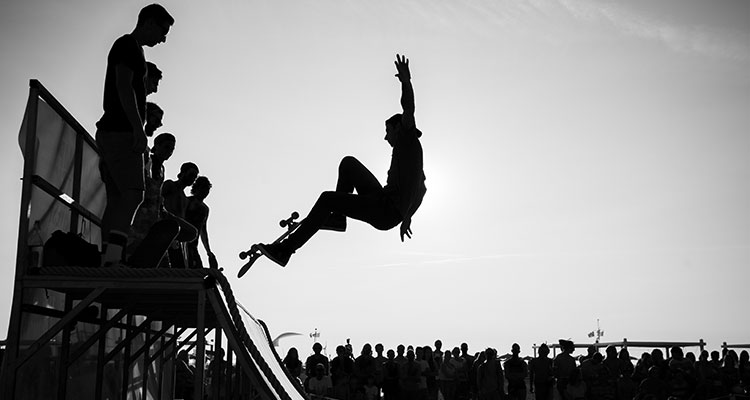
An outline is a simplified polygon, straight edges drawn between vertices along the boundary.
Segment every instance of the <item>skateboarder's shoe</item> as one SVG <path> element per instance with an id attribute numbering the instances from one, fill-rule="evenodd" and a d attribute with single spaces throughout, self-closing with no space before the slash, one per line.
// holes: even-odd
<path id="1" fill-rule="evenodd" d="M 347 223 L 346 216 L 342 214 L 336 213 L 332 213 L 319 229 L 328 230 L 340 232 L 346 232 Z"/>
<path id="2" fill-rule="evenodd" d="M 257 247 L 260 252 L 272 261 L 278 264 L 283 267 L 286 266 L 293 252 L 289 252 L 288 250 L 284 249 L 282 245 L 278 243 L 272 243 L 268 244 L 257 244 Z"/>

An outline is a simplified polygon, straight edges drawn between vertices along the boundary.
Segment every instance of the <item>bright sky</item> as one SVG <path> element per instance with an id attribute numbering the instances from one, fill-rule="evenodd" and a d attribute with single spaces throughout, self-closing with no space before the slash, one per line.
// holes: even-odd
<path id="1" fill-rule="evenodd" d="M 177 150 L 167 165 L 167 176 L 174 179 L 182 161 L 195 161 L 213 183 L 209 229 L 212 246 L 239 299 L 276 334 L 291 331 L 306 335 L 283 341 L 281 352 L 294 345 L 307 355 L 315 327 L 330 351 L 350 337 L 357 353 L 364 342 L 425 345 L 440 337 L 448 348 L 466 341 L 474 352 L 490 345 L 506 352 L 515 341 L 529 354 L 531 345 L 567 337 L 583 343 L 599 317 L 606 340 L 706 340 L 713 350 L 724 341 L 749 343 L 750 265 L 750 1 L 405 0 L 401 1 L 267 0 L 202 2 L 169 0 L 162 3 L 177 19 L 166 44 L 146 49 L 146 57 L 165 71 L 159 92 L 150 98 L 166 110 L 163 129 L 178 136 Z M 114 39 L 132 29 L 144 1 L 65 1 L 11 0 L 0 3 L 0 174 L 2 180 L 0 250 L 5 260 L 0 287 L 0 339 L 6 336 L 12 289 L 23 161 L 16 141 L 31 78 L 39 79 L 93 135 L 100 114 L 106 55 Z M 347 233 L 321 232 L 296 254 L 285 269 L 261 258 L 244 278 L 236 280 L 240 251 L 257 242 L 270 242 L 283 232 L 276 223 L 295 209 L 305 215 L 321 191 L 334 189 L 338 162 L 344 155 L 355 155 L 384 182 L 390 157 L 382 122 L 399 109 L 400 90 L 393 63 L 396 52 L 410 57 L 429 193 L 413 222 L 414 239 L 401 244 L 397 230 L 384 233 L 351 221 Z"/>

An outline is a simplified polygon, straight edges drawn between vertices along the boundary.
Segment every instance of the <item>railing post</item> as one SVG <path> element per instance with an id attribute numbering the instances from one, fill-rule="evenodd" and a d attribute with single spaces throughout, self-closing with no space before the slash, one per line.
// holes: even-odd
<path id="1" fill-rule="evenodd" d="M 198 294 L 196 331 L 198 332 L 197 338 L 196 361 L 194 392 L 194 399 L 203 399 L 204 389 L 205 346 L 205 316 L 206 294 L 205 289 L 201 289 Z"/>

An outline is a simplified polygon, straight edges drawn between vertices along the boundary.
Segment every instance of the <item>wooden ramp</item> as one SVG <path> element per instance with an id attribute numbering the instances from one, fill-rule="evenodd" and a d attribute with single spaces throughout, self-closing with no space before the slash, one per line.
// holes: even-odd
<path id="1" fill-rule="evenodd" d="M 237 302 L 226 278 L 217 270 L 140 269 L 124 268 L 42 267 L 43 245 L 55 231 L 71 232 L 92 244 L 99 244 L 101 219 L 106 195 L 99 174 L 99 151 L 93 138 L 37 80 L 31 80 L 28 100 L 19 136 L 24 163 L 12 308 L 0 378 L 0 399 L 72 399 L 168 399 L 190 397 L 203 400 L 205 394 L 214 399 L 306 399 L 299 385 L 290 379 L 275 352 L 266 326 L 248 313 Z M 194 352 L 194 373 L 184 368 L 185 352 Z"/>

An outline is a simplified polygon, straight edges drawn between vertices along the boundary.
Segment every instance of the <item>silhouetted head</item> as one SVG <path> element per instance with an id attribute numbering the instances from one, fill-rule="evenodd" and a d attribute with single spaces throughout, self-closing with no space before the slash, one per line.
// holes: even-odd
<path id="1" fill-rule="evenodd" d="M 452 354 L 451 351 L 447 350 L 444 353 L 444 359 L 447 360 L 451 359 L 452 358 Z"/>
<path id="2" fill-rule="evenodd" d="M 465 343 L 462 343 L 460 347 L 463 354 L 466 354 L 468 351 L 468 344 L 464 342 Z"/>
<path id="3" fill-rule="evenodd" d="M 174 18 L 170 15 L 164 7 L 158 4 L 151 4 L 140 10 L 137 22 L 136 29 L 141 39 L 141 45 L 152 47 L 160 43 L 166 42 L 166 37 L 171 27 L 175 22 Z"/>
<path id="4" fill-rule="evenodd" d="M 605 350 L 607 358 L 611 358 L 613 359 L 617 357 L 617 350 L 615 346 L 611 345 L 608 345 Z"/>
<path id="5" fill-rule="evenodd" d="M 407 360 L 411 362 L 413 362 L 415 359 L 415 353 L 413 350 L 409 350 L 406 355 Z"/>
<path id="6" fill-rule="evenodd" d="M 153 63 L 147 60 L 146 92 L 147 95 L 157 92 L 159 83 L 163 76 L 162 71 Z"/>
<path id="7" fill-rule="evenodd" d="M 322 350 L 322 345 L 319 343 L 317 342 L 313 344 L 312 348 L 315 354 L 319 354 Z"/>
<path id="8" fill-rule="evenodd" d="M 513 343 L 511 350 L 511 353 L 515 356 L 517 356 L 520 352 L 520 345 L 516 343 Z"/>
<path id="9" fill-rule="evenodd" d="M 749 354 L 747 350 L 743 350 L 740 352 L 739 359 L 739 363 L 742 365 L 744 365 L 750 362 L 750 352 Z"/>
<path id="10" fill-rule="evenodd" d="M 484 352 L 485 358 L 486 360 L 490 361 L 495 359 L 496 355 L 495 350 L 491 348 L 487 348 Z"/>
<path id="11" fill-rule="evenodd" d="M 185 350 L 180 350 L 177 357 L 180 360 L 185 361 L 183 362 L 188 363 L 189 359 L 189 355 L 187 351 Z"/>
<path id="12" fill-rule="evenodd" d="M 297 349 L 294 347 L 293 347 L 289 349 L 287 354 L 285 358 L 287 360 L 297 360 L 299 357 Z"/>
<path id="13" fill-rule="evenodd" d="M 175 137 L 170 133 L 161 133 L 155 137 L 154 141 L 154 145 L 152 149 L 151 148 L 151 153 L 161 160 L 164 161 L 168 160 L 172 155 L 174 151 L 176 143 Z"/>
<path id="14" fill-rule="evenodd" d="M 598 352 L 598 348 L 597 347 L 593 345 L 589 345 L 587 348 L 587 354 L 590 358 L 594 354 Z"/>
<path id="15" fill-rule="evenodd" d="M 371 355 L 372 353 L 372 348 L 370 344 L 369 343 L 365 343 L 367 344 L 364 344 L 361 351 L 361 355 Z"/>
<path id="16" fill-rule="evenodd" d="M 455 347 L 452 349 L 452 353 L 453 357 L 458 358 L 460 357 L 460 351 L 459 347 Z"/>
<path id="17" fill-rule="evenodd" d="M 620 351 L 618 355 L 619 359 L 626 361 L 630 360 L 630 355 L 628 349 L 623 347 Z"/>
<path id="18" fill-rule="evenodd" d="M 178 181 L 185 185 L 185 186 L 189 186 L 193 184 L 199 173 L 197 165 L 191 162 L 186 162 L 181 165 L 180 171 L 178 174 Z"/>
<path id="19" fill-rule="evenodd" d="M 434 343 L 435 349 L 436 351 L 440 351 L 442 348 L 442 341 L 438 339 Z"/>
<path id="20" fill-rule="evenodd" d="M 386 353 L 386 355 L 389 360 L 393 360 L 395 357 L 395 352 L 391 349 L 389 349 Z"/>
<path id="21" fill-rule="evenodd" d="M 405 346 L 403 344 L 399 344 L 397 347 L 397 354 L 399 355 L 403 355 L 405 351 Z"/>
<path id="22" fill-rule="evenodd" d="M 720 352 L 719 352 L 715 350 L 710 353 L 711 359 L 713 361 L 718 362 L 720 359 Z"/>
<path id="23" fill-rule="evenodd" d="M 346 348 L 342 345 L 340 345 L 336 347 L 336 352 L 338 356 L 345 356 L 347 352 Z"/>
<path id="24" fill-rule="evenodd" d="M 191 194 L 197 198 L 202 200 L 206 198 L 210 192 L 212 185 L 208 178 L 204 176 L 198 176 L 191 187 Z"/>
<path id="25" fill-rule="evenodd" d="M 709 357 L 709 352 L 706 350 L 702 350 L 699 356 L 699 360 L 702 361 L 708 361 Z"/>
<path id="26" fill-rule="evenodd" d="M 546 343 L 543 343 L 539 348 L 539 356 L 543 358 L 548 356 L 550 352 L 550 350 Z"/>
<path id="27" fill-rule="evenodd" d="M 392 147 L 395 145 L 397 135 L 401 128 L 402 114 L 396 114 L 389 118 L 385 122 L 385 126 L 386 134 L 384 138 Z"/>
<path id="28" fill-rule="evenodd" d="M 592 361 L 596 364 L 598 364 L 602 362 L 604 358 L 604 356 L 600 353 L 595 353 L 592 357 Z"/>
<path id="29" fill-rule="evenodd" d="M 672 346 L 670 350 L 671 357 L 674 359 L 681 360 L 684 356 L 683 351 L 680 347 L 676 346 Z"/>
<path id="30" fill-rule="evenodd" d="M 415 349 L 415 353 L 416 359 L 420 360 L 424 359 L 424 351 L 422 347 L 418 347 Z"/>
<path id="31" fill-rule="evenodd" d="M 322 377 L 325 373 L 325 367 L 322 363 L 318 363 L 315 367 L 315 373 L 317 377 Z"/>
<path id="32" fill-rule="evenodd" d="M 564 339 L 560 339 L 559 342 L 561 348 L 563 352 L 572 353 L 575 349 L 575 347 L 574 342 Z"/>
<path id="33" fill-rule="evenodd" d="M 162 126 L 164 112 L 161 107 L 156 104 L 152 102 L 146 102 L 146 118 L 144 130 L 145 134 L 149 137 L 151 137 L 155 131 L 157 129 Z"/>
<path id="34" fill-rule="evenodd" d="M 696 361 L 696 357 L 694 353 L 692 352 L 688 352 L 685 354 L 685 358 L 690 361 L 690 362 L 694 364 Z"/>
<path id="35" fill-rule="evenodd" d="M 384 345 L 383 347 L 382 343 L 377 343 L 375 346 L 375 350 L 378 355 L 382 355 L 382 354 L 384 350 Z"/>
<path id="36" fill-rule="evenodd" d="M 664 361 L 664 353 L 659 349 L 653 349 L 651 353 L 652 359 L 655 364 L 656 364 L 660 363 Z"/>
<path id="37" fill-rule="evenodd" d="M 729 350 L 725 356 L 723 362 L 723 366 L 730 369 L 738 367 L 737 366 L 739 357 L 735 350 Z"/>

